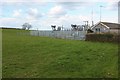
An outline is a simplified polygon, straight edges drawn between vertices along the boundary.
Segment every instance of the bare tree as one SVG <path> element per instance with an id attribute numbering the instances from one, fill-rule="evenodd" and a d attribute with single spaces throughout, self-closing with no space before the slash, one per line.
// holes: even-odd
<path id="1" fill-rule="evenodd" d="M 25 22 L 22 26 L 22 29 L 25 30 L 26 30 L 27 27 Z"/>
<path id="2" fill-rule="evenodd" d="M 22 29 L 26 30 L 26 29 L 30 30 L 28 29 L 32 28 L 32 24 L 31 26 L 29 23 L 25 23 L 22 25 Z"/>
<path id="3" fill-rule="evenodd" d="M 28 30 L 33 27 L 30 25 L 28 25 L 27 29 L 28 27 Z"/>

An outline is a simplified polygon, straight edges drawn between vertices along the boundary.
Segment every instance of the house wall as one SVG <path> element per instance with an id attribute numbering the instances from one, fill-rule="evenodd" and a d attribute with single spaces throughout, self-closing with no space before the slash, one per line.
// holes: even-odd
<path id="1" fill-rule="evenodd" d="M 109 32 L 109 29 L 100 24 L 99 24 L 91 30 L 95 31 L 93 32 L 99 32 L 97 31 L 96 30 L 96 29 L 100 29 L 100 32 Z"/>
<path id="2" fill-rule="evenodd" d="M 120 33 L 120 29 L 110 29 L 110 33 L 117 33 L 117 35 L 119 31 Z"/>

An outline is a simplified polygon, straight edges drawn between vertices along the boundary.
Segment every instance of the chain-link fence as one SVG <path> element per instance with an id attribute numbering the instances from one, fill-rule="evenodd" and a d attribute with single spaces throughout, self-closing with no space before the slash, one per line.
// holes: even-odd
<path id="1" fill-rule="evenodd" d="M 66 39 L 70 39 L 81 40 L 85 40 L 85 38 L 86 32 L 84 31 L 30 31 L 30 35 L 37 36 L 43 36 L 52 37 Z"/>

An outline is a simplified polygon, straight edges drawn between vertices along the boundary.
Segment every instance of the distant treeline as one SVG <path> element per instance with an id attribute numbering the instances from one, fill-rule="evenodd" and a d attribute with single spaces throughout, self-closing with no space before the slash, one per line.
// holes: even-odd
<path id="1" fill-rule="evenodd" d="M 23 30 L 20 28 L 12 28 L 4 27 L 0 27 L 0 29 L 12 29 L 19 30 Z"/>

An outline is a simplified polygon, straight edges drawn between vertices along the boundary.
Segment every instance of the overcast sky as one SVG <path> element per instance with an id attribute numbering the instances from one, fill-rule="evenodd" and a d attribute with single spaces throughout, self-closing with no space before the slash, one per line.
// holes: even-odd
<path id="1" fill-rule="evenodd" d="M 82 0 L 2 0 L 0 4 L 0 26 L 11 27 L 16 27 L 20 28 L 22 27 L 21 25 L 27 22 L 31 24 L 33 27 L 32 29 L 46 30 L 50 30 L 51 29 L 51 25 L 55 25 L 60 26 L 62 25 L 67 28 L 70 28 L 70 25 L 73 24 L 83 25 L 85 23 L 82 21 L 86 21 L 88 20 L 90 24 L 93 19 L 94 23 L 96 23 L 100 21 L 100 5 L 104 7 L 101 7 L 101 12 L 102 16 L 101 20 L 107 22 L 119 23 L 118 22 L 118 1 L 120 0 L 86 0 L 88 1 Z M 93 16 L 92 14 L 93 12 Z"/>

